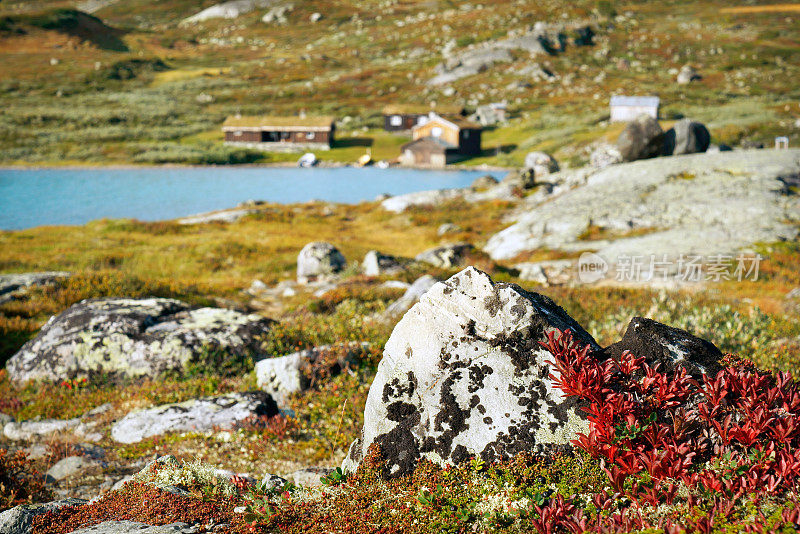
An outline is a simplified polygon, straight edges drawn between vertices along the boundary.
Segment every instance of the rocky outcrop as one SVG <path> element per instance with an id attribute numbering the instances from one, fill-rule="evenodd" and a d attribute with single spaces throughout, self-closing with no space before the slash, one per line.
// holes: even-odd
<path id="1" fill-rule="evenodd" d="M 305 487 L 319 487 L 323 485 L 321 478 L 325 477 L 331 474 L 335 470 L 328 468 L 310 467 L 297 470 L 288 475 L 288 479 L 295 485 Z"/>
<path id="2" fill-rule="evenodd" d="M 346 266 L 346 259 L 338 249 L 330 243 L 322 242 L 314 242 L 306 244 L 298 255 L 297 264 L 297 283 L 306 284 L 310 282 L 330 280 L 343 270 Z"/>
<path id="3" fill-rule="evenodd" d="M 646 318 L 634 317 L 629 324 L 623 338 L 618 342 L 602 350 L 600 354 L 604 357 L 611 357 L 618 361 L 623 352 L 629 351 L 638 357 L 644 357 L 646 362 L 651 366 L 659 365 L 659 370 L 663 373 L 673 373 L 679 365 L 684 368 L 698 380 L 704 373 L 713 377 L 723 368 L 721 361 L 724 354 L 712 343 L 697 337 L 684 330 L 668 326 Z"/>
<path id="4" fill-rule="evenodd" d="M 178 224 L 185 225 L 205 224 L 215 222 L 232 223 L 238 221 L 246 216 L 257 212 L 257 210 L 249 209 L 235 209 L 232 210 L 204 213 L 178 219 Z"/>
<path id="5" fill-rule="evenodd" d="M 174 299 L 151 298 L 147 299 L 103 298 L 84 300 L 50 319 L 35 338 L 27 343 L 8 362 L 7 367 L 11 380 L 18 382 L 33 380 L 61 381 L 67 378 L 86 377 L 96 373 L 107 373 L 125 377 L 154 376 L 167 371 L 181 371 L 189 364 L 200 361 L 210 349 L 226 351 L 233 358 L 260 351 L 260 338 L 268 333 L 271 321 L 257 315 L 247 315 L 231 310 L 216 308 L 190 309 L 189 305 Z"/>
<path id="6" fill-rule="evenodd" d="M 443 268 L 451 268 L 462 264 L 467 254 L 474 249 L 473 245 L 466 243 L 452 243 L 435 247 L 418 254 L 415 258 L 416 261 L 427 263 L 436 267 Z"/>
<path id="7" fill-rule="evenodd" d="M 46 476 L 55 481 L 60 481 L 86 472 L 100 467 L 100 463 L 85 456 L 70 456 L 60 460 L 46 471 Z"/>
<path id="8" fill-rule="evenodd" d="M 385 199 L 381 203 L 382 208 L 390 212 L 399 213 L 412 206 L 435 206 L 447 201 L 463 197 L 465 191 L 461 189 L 444 189 L 440 190 L 423 191 L 396 196 Z"/>
<path id="9" fill-rule="evenodd" d="M 668 155 L 677 155 L 699 153 L 706 152 L 709 148 L 711 136 L 707 128 L 701 123 L 688 119 L 682 119 L 665 133 L 665 142 L 664 153 Z"/>
<path id="10" fill-rule="evenodd" d="M 73 435 L 91 441 L 99 441 L 103 436 L 96 431 L 96 423 L 89 421 L 84 421 L 80 418 L 63 420 L 55 419 L 49 419 L 15 422 L 7 422 L 3 427 L 3 433 L 7 439 L 17 441 L 21 440 L 28 441 L 38 440 L 44 438 L 51 438 L 55 435 Z"/>
<path id="11" fill-rule="evenodd" d="M 354 362 L 370 346 L 366 343 L 351 342 L 334 345 L 327 345 L 315 347 L 283 356 L 265 359 L 256 363 L 255 370 L 258 387 L 271 395 L 280 407 L 285 407 L 288 396 L 294 393 L 304 391 L 310 387 L 314 379 L 319 375 L 333 376 L 337 374 L 349 364 Z"/>
<path id="12" fill-rule="evenodd" d="M 135 443 L 149 437 L 171 432 L 207 431 L 216 428 L 231 428 L 236 424 L 255 416 L 273 416 L 279 413 L 277 405 L 270 395 L 264 392 L 249 392 L 247 393 L 235 393 L 186 401 L 181 403 L 169 404 L 132 412 L 113 425 L 111 432 L 111 438 L 120 443 Z"/>
<path id="13" fill-rule="evenodd" d="M 487 174 L 476 179 L 472 182 L 471 187 L 474 190 L 484 190 L 488 188 L 492 187 L 498 184 L 498 180 L 491 175 Z"/>
<path id="14" fill-rule="evenodd" d="M 491 237 L 484 249 L 495 260 L 510 259 L 525 251 L 546 248 L 571 252 L 592 250 L 607 260 L 613 280 L 616 265 L 620 258 L 636 256 L 648 258 L 654 253 L 674 260 L 682 255 L 732 254 L 755 243 L 797 239 L 798 229 L 791 221 L 800 221 L 800 202 L 785 188 L 785 178 L 800 174 L 800 149 L 778 151 L 741 151 L 668 157 L 611 166 L 591 174 L 584 182 L 541 197 L 532 194 L 519 209 L 516 223 Z M 592 225 L 618 237 L 597 240 L 584 237 Z"/>
<path id="15" fill-rule="evenodd" d="M 657 121 L 647 114 L 642 114 L 633 121 L 629 122 L 617 140 L 616 147 L 622 157 L 623 161 L 632 161 L 654 157 L 664 154 L 664 133 Z"/>
<path id="16" fill-rule="evenodd" d="M 373 443 L 379 445 L 388 466 L 385 475 L 394 476 L 410 472 L 421 457 L 440 463 L 462 461 L 474 455 L 489 461 L 505 458 L 549 444 L 564 444 L 589 425 L 576 411 L 573 402 L 556 391 L 550 378 L 549 355 L 539 344 L 553 330 L 571 330 L 577 338 L 599 350 L 592 337 L 550 299 L 509 284 L 494 284 L 487 274 L 470 267 L 429 290 L 396 326 L 388 342 L 367 399 L 362 437 L 354 442 L 342 467 L 352 472 Z"/>
<path id="17" fill-rule="evenodd" d="M 384 313 L 384 318 L 391 320 L 405 313 L 432 287 L 439 281 L 431 275 L 424 275 L 416 280 L 397 301 L 388 306 Z"/>
<path id="18" fill-rule="evenodd" d="M 36 286 L 47 286 L 69 277 L 72 273 L 57 271 L 50 272 L 35 272 L 15 274 L 8 274 L 0 275 L 0 304 L 17 298 L 23 294 L 30 288 Z"/>
<path id="19" fill-rule="evenodd" d="M 395 257 L 375 250 L 371 250 L 366 254 L 362 263 L 362 269 L 364 274 L 368 276 L 394 275 L 398 274 L 404 270 L 402 263 Z"/>
<path id="20" fill-rule="evenodd" d="M 607 167 L 624 161 L 622 155 L 617 147 L 608 143 L 602 143 L 592 151 L 589 158 L 590 166 L 598 169 Z"/>
<path id="21" fill-rule="evenodd" d="M 51 511 L 55 511 L 63 507 L 72 506 L 77 506 L 85 504 L 86 500 L 72 498 L 43 504 L 23 505 L 15 507 L 0 513 L 0 534 L 30 534 L 34 517 Z"/>

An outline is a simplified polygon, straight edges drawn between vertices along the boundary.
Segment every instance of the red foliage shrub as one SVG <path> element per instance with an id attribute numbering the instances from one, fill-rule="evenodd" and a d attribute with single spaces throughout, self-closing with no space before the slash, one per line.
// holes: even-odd
<path id="1" fill-rule="evenodd" d="M 588 434 L 580 434 L 573 443 L 602 462 L 611 486 L 619 497 L 627 497 L 633 504 L 621 513 L 603 520 L 599 516 L 590 521 L 563 502 L 555 500 L 541 510 L 542 532 L 550 532 L 556 526 L 570 531 L 636 529 L 656 526 L 668 530 L 679 528 L 671 519 L 654 526 L 642 520 L 641 510 L 647 505 L 654 508 L 675 503 L 678 484 L 683 484 L 690 489 L 687 503 L 690 510 L 697 506 L 710 512 L 697 518 L 685 518 L 682 527 L 706 533 L 730 519 L 738 500 L 745 496 L 754 503 L 766 496 L 791 498 L 800 479 L 800 386 L 786 373 L 771 374 L 748 367 L 726 367 L 715 376 L 694 380 L 681 368 L 667 375 L 631 353 L 624 353 L 618 362 L 612 359 L 600 360 L 567 332 L 559 335 L 551 334 L 545 346 L 553 356 L 554 372 L 549 375 L 566 395 L 581 398 L 591 426 Z M 797 503 L 789 503 L 783 512 L 785 522 L 793 524 L 798 516 Z"/>
<path id="2" fill-rule="evenodd" d="M 50 499 L 50 493 L 45 489 L 44 477 L 34 469 L 24 453 L 20 452 L 13 454 L 4 449 L 0 449 L 0 511 L 22 504 L 46 500 Z"/>

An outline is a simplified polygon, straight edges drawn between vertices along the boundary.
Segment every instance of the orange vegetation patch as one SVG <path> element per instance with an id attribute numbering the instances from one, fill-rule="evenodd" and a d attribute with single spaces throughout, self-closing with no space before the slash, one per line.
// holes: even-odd
<path id="1" fill-rule="evenodd" d="M 751 6 L 743 6 L 724 8 L 719 11 L 722 13 L 746 14 L 757 13 L 786 12 L 800 12 L 800 4 L 773 4 L 775 5 Z"/>

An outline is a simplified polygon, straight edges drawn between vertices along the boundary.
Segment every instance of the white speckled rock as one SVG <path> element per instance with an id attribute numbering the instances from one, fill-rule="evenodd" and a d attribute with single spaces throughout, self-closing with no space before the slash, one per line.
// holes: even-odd
<path id="1" fill-rule="evenodd" d="M 235 393 L 192 400 L 181 403 L 163 405 L 129 413 L 112 427 L 111 436 L 115 441 L 123 443 L 136 443 L 148 437 L 163 434 L 167 432 L 206 431 L 215 427 L 230 428 L 237 422 L 241 422 L 252 416 L 273 416 L 279 413 L 276 403 L 269 394 L 262 392 L 249 392 L 247 393 Z"/>
<path id="2" fill-rule="evenodd" d="M 275 2 L 275 0 L 230 0 L 209 7 L 183 20 L 182 23 L 196 23 L 216 18 L 231 19 L 235 19 L 258 8 L 264 8 Z"/>
<path id="3" fill-rule="evenodd" d="M 451 268 L 462 264 L 464 260 L 465 255 L 475 248 L 470 243 L 451 243 L 435 247 L 422 252 L 415 257 L 416 261 L 427 263 L 442 268 Z"/>
<path id="4" fill-rule="evenodd" d="M 255 369 L 258 387 L 271 395 L 280 407 L 285 407 L 287 397 L 293 393 L 303 391 L 309 387 L 313 372 L 312 368 L 322 357 L 330 374 L 336 374 L 350 362 L 354 361 L 363 351 L 369 347 L 368 343 L 351 342 L 334 345 L 327 345 L 315 347 L 275 358 L 267 358 L 256 363 Z"/>
<path id="5" fill-rule="evenodd" d="M 416 280 L 406 291 L 400 298 L 387 307 L 384 313 L 384 319 L 391 319 L 400 316 L 410 309 L 431 287 L 439 281 L 431 275 L 424 275 Z"/>
<path id="6" fill-rule="evenodd" d="M 171 370 L 180 371 L 203 354 L 206 348 L 218 348 L 228 351 L 233 357 L 249 352 L 258 352 L 259 338 L 268 333 L 271 321 L 257 315 L 248 315 L 228 309 L 210 308 L 189 309 L 189 305 L 177 300 L 156 298 L 142 299 L 104 298 L 84 300 L 50 319 L 35 338 L 28 342 L 8 361 L 7 368 L 11 379 L 17 382 L 32 380 L 60 381 L 66 378 L 85 377 L 98 372 L 110 373 L 125 377 L 152 376 Z"/>
<path id="7" fill-rule="evenodd" d="M 369 276 L 394 275 L 404 271 L 403 266 L 398 259 L 393 256 L 384 254 L 376 250 L 372 250 L 367 252 L 362 263 L 362 268 L 364 275 Z"/>
<path id="8" fill-rule="evenodd" d="M 346 259 L 336 247 L 329 243 L 325 242 L 313 242 L 305 245 L 301 250 L 298 256 L 297 263 L 297 279 L 298 283 L 305 284 L 316 281 L 323 281 L 328 280 L 343 270 L 346 266 Z"/>
<path id="9" fill-rule="evenodd" d="M 599 349 L 590 335 L 550 299 L 509 284 L 494 284 L 487 274 L 470 267 L 431 288 L 397 325 L 387 343 L 366 403 L 362 437 L 354 442 L 342 469 L 353 471 L 372 443 L 378 444 L 389 466 L 387 477 L 408 473 L 421 457 L 440 463 L 462 461 L 475 454 L 489 461 L 507 458 L 519 452 L 534 450 L 537 446 L 568 443 L 577 433 L 588 431 L 588 423 L 577 413 L 574 401 L 565 398 L 553 387 L 546 362 L 551 356 L 539 345 L 553 329 L 571 330 L 577 338 Z"/>

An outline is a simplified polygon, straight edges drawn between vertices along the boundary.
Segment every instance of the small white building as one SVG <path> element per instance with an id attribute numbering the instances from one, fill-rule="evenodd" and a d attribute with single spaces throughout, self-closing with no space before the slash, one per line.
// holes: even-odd
<path id="1" fill-rule="evenodd" d="M 628 122 L 633 120 L 642 114 L 646 114 L 657 120 L 660 101 L 659 97 L 651 96 L 612 96 L 610 100 L 610 122 Z"/>

